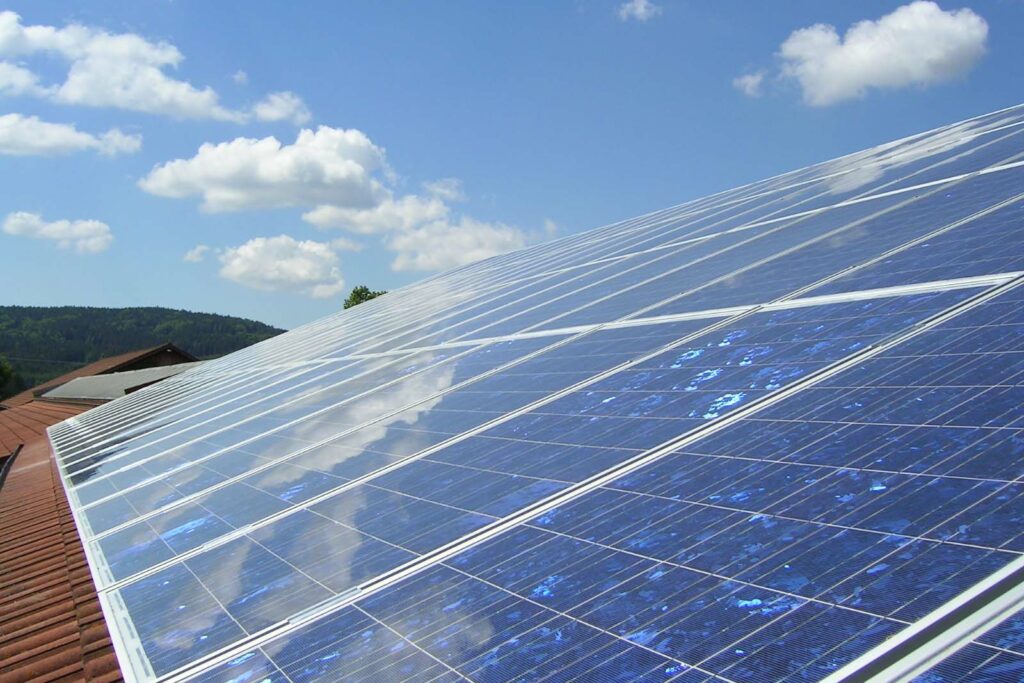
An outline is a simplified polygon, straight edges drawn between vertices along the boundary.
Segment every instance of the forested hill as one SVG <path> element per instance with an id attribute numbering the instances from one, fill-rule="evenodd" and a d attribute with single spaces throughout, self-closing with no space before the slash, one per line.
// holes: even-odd
<path id="1" fill-rule="evenodd" d="M 235 317 L 154 307 L 138 308 L 46 307 L 0 306 L 0 361 L 6 357 L 16 376 L 0 389 L 0 397 L 38 384 L 100 358 L 170 342 L 199 358 L 217 357 L 279 334 L 284 331 L 259 322 Z"/>

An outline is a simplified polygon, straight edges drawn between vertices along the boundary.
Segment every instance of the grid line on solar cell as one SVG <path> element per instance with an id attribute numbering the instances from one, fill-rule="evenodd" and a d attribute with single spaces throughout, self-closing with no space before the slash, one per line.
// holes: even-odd
<path id="1" fill-rule="evenodd" d="M 979 176 L 1015 169 L 1024 165 L 1024 161 L 1009 161 L 974 171 L 953 175 L 919 184 L 880 193 L 868 194 L 851 199 L 843 200 L 829 205 L 769 219 L 762 220 L 732 228 L 718 233 L 711 233 L 694 239 L 709 239 L 724 234 L 747 230 L 789 220 L 811 217 L 828 211 L 889 197 L 915 192 L 921 190 L 956 182 Z M 688 241 L 682 240 L 678 242 L 671 242 L 634 253 L 641 254 L 672 248 Z M 616 258 L 627 258 L 627 254 Z"/>
<path id="2" fill-rule="evenodd" d="M 199 460 L 193 461 L 193 463 L 212 458 L 232 448 L 242 446 L 267 434 L 276 433 L 301 422 L 306 421 L 319 414 L 323 414 L 344 404 L 351 403 L 362 397 L 371 396 L 376 392 L 406 381 L 423 373 L 428 372 L 441 366 L 469 356 L 476 351 L 485 350 L 483 346 L 476 346 L 460 354 L 440 358 L 436 363 L 425 366 L 411 373 L 402 375 L 382 384 L 373 386 L 358 394 L 350 396 L 312 412 L 299 416 L 288 422 L 279 425 L 270 430 L 258 432 L 242 441 L 220 449 L 208 454 Z M 107 473 L 103 477 L 114 475 L 127 469 L 134 468 L 161 457 L 170 451 L 164 450 L 150 456 L 142 461 L 130 463 L 122 469 Z M 482 373 L 449 388 L 453 390 L 463 385 L 483 379 L 500 370 L 503 366 Z M 141 486 L 152 481 L 157 478 L 165 476 L 171 472 L 164 472 L 134 486 Z M 208 433 L 174 448 L 178 448 L 211 436 Z M 521 360 L 526 361 L 544 351 L 542 349 L 526 355 Z M 315 394 L 310 394 L 297 398 L 294 402 L 305 401 Z M 569 340 L 561 340 L 550 346 L 557 347 Z M 224 431 L 234 428 L 238 425 L 227 425 L 220 431 Z M 388 414 L 398 413 L 409 407 L 404 406 Z M 282 406 L 278 405 L 272 408 L 267 412 L 273 412 Z M 95 505 L 98 501 L 94 501 L 85 507 Z M 377 418 L 373 421 L 384 419 L 386 415 Z M 514 365 L 517 361 L 511 361 L 508 365 Z M 343 385 L 348 379 L 338 384 Z M 329 438 L 337 438 L 337 434 Z M 332 388 L 327 386 L 324 391 Z"/>
<path id="3" fill-rule="evenodd" d="M 937 196 L 949 187 L 963 181 L 956 181 L 948 185 L 941 186 L 928 193 L 914 196 L 892 206 L 882 208 L 870 214 L 842 224 L 828 231 L 808 238 L 800 243 L 762 257 L 758 260 L 715 277 L 687 290 L 642 306 L 623 317 L 639 317 L 646 313 L 664 308 L 678 301 L 684 301 L 693 294 L 708 290 L 717 285 L 725 284 L 745 273 L 754 272 L 761 266 L 778 262 L 782 257 L 798 253 L 809 246 L 817 245 L 883 217 L 891 215 L 895 212 L 918 204 L 928 198 Z M 595 302 L 586 302 L 572 311 L 560 314 L 536 325 L 549 325 L 576 312 L 593 307 L 595 303 L 617 297 L 646 284 L 660 280 L 667 274 L 662 274 L 619 292 L 613 293 Z M 779 296 L 788 296 L 793 291 L 788 289 Z M 849 267 L 861 267 L 861 263 L 849 264 Z M 806 291 L 810 285 L 796 289 Z M 822 278 L 816 278 L 812 284 L 818 283 Z M 892 250 L 901 250 L 902 244 Z M 831 278 L 831 272 L 827 277 Z"/>
<path id="4" fill-rule="evenodd" d="M 365 371 L 349 377 L 345 377 L 334 384 L 328 385 L 321 388 L 314 393 L 325 392 L 349 382 L 358 380 L 382 369 L 386 366 L 370 367 Z M 368 387 L 364 389 L 364 394 L 403 381 L 408 375 L 403 374 L 381 384 Z M 266 412 L 271 412 L 287 405 L 308 399 L 312 394 L 303 394 L 283 403 L 272 406 Z M 416 374 L 427 371 L 436 365 L 451 360 L 451 357 L 438 359 L 434 365 L 429 364 L 411 373 Z M 408 357 L 402 355 L 389 365 L 397 366 L 406 361 Z M 88 455 L 83 458 L 69 460 L 66 465 L 72 465 L 94 456 Z M 469 354 L 481 347 L 476 346 L 467 349 L 464 354 Z M 266 413 L 259 413 L 241 422 L 247 422 Z M 123 453 L 118 453 L 116 457 L 122 457 L 131 453 L 130 450 Z M 349 396 L 344 400 L 355 400 L 359 395 Z M 76 469 L 73 471 L 69 469 L 71 475 L 83 470 Z M 159 451 L 152 456 L 158 456 L 166 451 Z M 346 370 L 352 365 L 339 368 L 339 370 Z M 95 466 L 103 465 L 107 461 L 102 461 Z M 243 410 L 247 406 L 240 406 L 237 410 Z M 218 415 L 215 419 L 222 419 L 224 415 Z M 96 467 L 89 467 L 85 470 L 94 469 Z M 316 376 L 309 381 L 316 381 Z M 165 438 L 171 438 L 172 434 Z"/>
<path id="5" fill-rule="evenodd" d="M 244 408 L 243 406 L 224 412 L 223 408 L 233 401 L 249 398 L 250 402 L 253 395 L 265 392 L 270 388 L 300 377 L 303 373 L 296 375 L 290 375 L 268 385 L 261 382 L 253 390 L 232 398 L 224 398 L 215 404 L 197 413 L 193 411 L 199 406 L 189 406 L 188 418 L 193 419 L 206 411 L 217 410 L 223 411 L 212 416 L 207 420 L 197 424 L 205 424 L 223 417 Z M 77 451 L 74 456 L 62 458 L 62 464 L 69 465 L 76 463 L 80 460 L 106 452 L 105 450 L 91 451 L 99 445 L 91 447 L 87 452 Z M 316 374 L 304 382 L 294 385 L 279 387 L 278 391 L 262 396 L 259 400 L 264 400 L 280 395 L 284 392 L 293 390 L 323 378 Z M 147 432 L 139 437 L 149 439 L 150 444 L 154 442 L 151 433 Z M 326 363 L 314 365 L 310 370 L 321 370 Z M 346 370 L 355 364 L 348 364 L 337 368 L 338 371 Z M 124 447 L 124 441 L 119 441 L 113 445 L 120 449 Z M 162 438 L 169 438 L 178 432 L 175 432 Z M 190 423 L 189 428 L 196 426 L 196 423 Z M 409 354 L 400 354 L 404 356 Z"/>
<path id="6" fill-rule="evenodd" d="M 318 499 L 317 498 L 317 500 L 318 500 Z"/>
<path id="7" fill-rule="evenodd" d="M 526 358 L 522 364 L 509 364 L 508 366 L 504 366 L 504 371 L 502 372 L 509 370 L 513 370 L 518 367 L 522 365 L 528 365 L 527 361 L 532 358 Z M 586 341 L 588 337 L 582 336 L 577 341 Z M 545 347 L 553 351 L 557 351 L 557 348 Z M 248 473 L 251 474 L 256 470 L 249 470 Z M 459 387 L 452 387 L 452 390 L 454 390 Z M 547 352 L 540 357 L 542 357 L 547 354 Z M 331 438 L 337 438 L 337 434 L 336 436 Z M 291 455 L 298 455 L 297 453 Z M 498 369 L 501 370 L 503 369 Z M 403 410 L 405 409 L 400 409 Z"/>
<path id="8" fill-rule="evenodd" d="M 589 377 L 565 388 L 547 395 L 513 411 L 503 414 L 472 429 L 460 433 L 420 452 L 354 480 L 328 490 L 303 502 L 301 508 L 288 508 L 257 523 L 242 527 L 194 550 L 171 559 L 139 574 L 114 582 L 104 581 L 100 586 L 102 590 L 115 590 L 126 584 L 146 577 L 159 570 L 199 553 L 228 542 L 274 522 L 300 509 L 304 509 L 343 491 L 365 483 L 473 436 L 516 418 L 571 393 L 615 374 L 628 367 L 638 364 L 708 333 L 727 326 L 737 321 L 741 316 L 734 318 L 724 319 L 695 331 L 670 343 L 659 347 L 643 355 L 619 364 L 607 370 Z M 120 528 L 115 528 L 93 537 L 98 540 L 116 533 Z M 335 435 L 324 441 L 329 441 L 339 437 Z M 249 475 L 253 470 L 247 470 L 245 476 Z"/>
<path id="9" fill-rule="evenodd" d="M 588 481 L 585 488 L 581 486 L 571 489 L 571 493 L 553 497 L 491 527 L 487 527 L 465 540 L 427 555 L 421 560 L 414 561 L 410 566 L 382 576 L 373 582 L 362 587 L 363 594 L 371 594 L 443 561 L 463 551 L 468 547 L 475 547 L 514 526 L 524 519 L 535 517 L 544 511 L 562 505 L 586 492 L 637 469 L 656 460 L 652 455 L 660 457 L 679 448 L 678 442 L 641 455 L 640 459 L 630 461 L 624 465 Z M 938 325 L 997 296 L 1001 293 L 1018 285 L 1014 283 L 986 291 L 974 297 L 967 302 L 921 323 L 913 330 L 897 336 L 888 342 L 861 352 L 855 360 L 849 358 L 836 364 L 831 370 L 812 375 L 816 381 L 820 381 L 885 350 Z M 790 390 L 781 392 L 774 401 L 770 399 L 750 405 L 746 411 L 741 410 L 725 418 L 719 425 L 720 429 L 748 414 L 799 392 L 812 383 L 805 380 Z M 718 431 L 710 429 L 697 432 L 698 436 L 685 437 L 680 441 L 684 443 L 704 436 L 708 431 Z"/>

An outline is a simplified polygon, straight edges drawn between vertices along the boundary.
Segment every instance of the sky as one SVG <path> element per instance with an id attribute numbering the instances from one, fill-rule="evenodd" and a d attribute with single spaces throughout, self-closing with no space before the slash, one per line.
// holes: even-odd
<path id="1" fill-rule="evenodd" d="M 0 244 L 4 274 L 0 305 L 162 306 L 245 317 L 288 328 L 334 312 L 353 285 L 392 289 L 469 261 L 628 218 L 1024 101 L 1024 1 L 929 2 L 600 0 L 302 2 L 163 0 L 65 2 L 33 1 L 0 3 Z"/>

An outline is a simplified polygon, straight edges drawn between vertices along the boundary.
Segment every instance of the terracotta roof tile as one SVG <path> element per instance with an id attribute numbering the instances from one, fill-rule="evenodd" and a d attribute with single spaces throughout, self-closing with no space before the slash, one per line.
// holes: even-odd
<path id="1" fill-rule="evenodd" d="M 23 439 L 26 445 L 13 464 L 0 491 L 0 683 L 95 681 L 112 683 L 122 678 L 67 500 L 44 431 L 46 426 L 83 411 L 87 406 L 47 404 L 35 401 L 0 412 L 0 441 L 5 447 L 16 439 Z"/>
<path id="2" fill-rule="evenodd" d="M 90 406 L 44 401 L 32 401 L 4 410 L 0 410 L 0 456 L 13 452 L 19 445 L 28 443 L 44 436 L 46 428 L 50 426 L 82 412 Z"/>

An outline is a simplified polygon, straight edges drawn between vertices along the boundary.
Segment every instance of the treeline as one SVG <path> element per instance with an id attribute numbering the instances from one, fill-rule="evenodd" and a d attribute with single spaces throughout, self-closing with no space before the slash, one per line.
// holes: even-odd
<path id="1" fill-rule="evenodd" d="M 234 351 L 278 334 L 284 331 L 256 321 L 235 317 L 154 307 L 138 308 L 44 307 L 0 306 L 0 357 L 5 357 L 10 367 L 10 373 L 0 372 L 0 399 L 41 383 L 101 358 L 169 342 L 200 358 L 212 358 Z"/>

